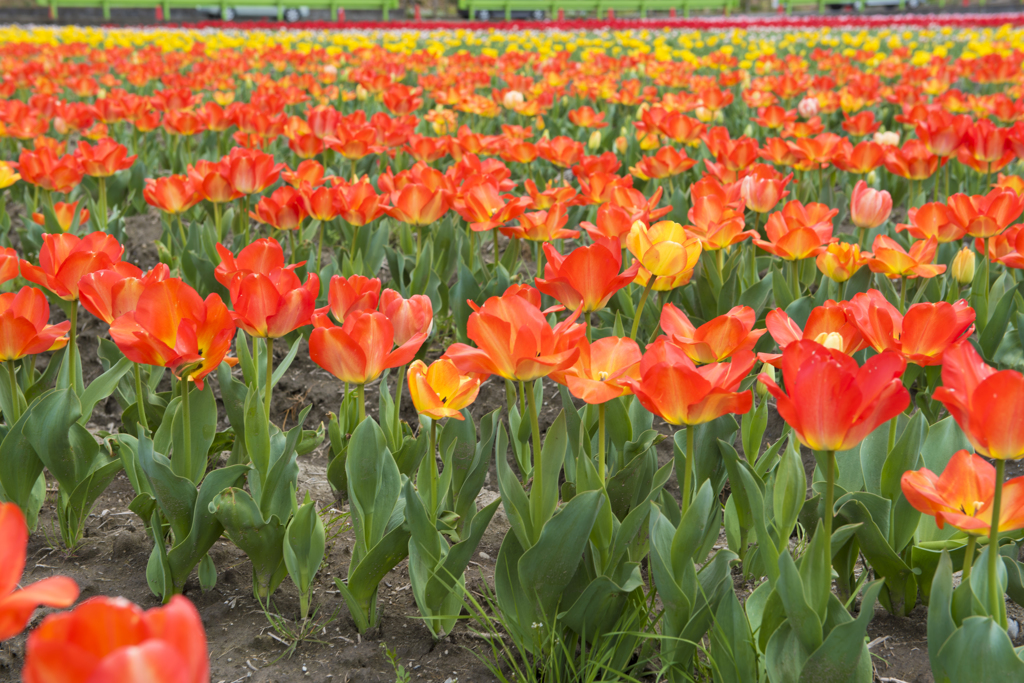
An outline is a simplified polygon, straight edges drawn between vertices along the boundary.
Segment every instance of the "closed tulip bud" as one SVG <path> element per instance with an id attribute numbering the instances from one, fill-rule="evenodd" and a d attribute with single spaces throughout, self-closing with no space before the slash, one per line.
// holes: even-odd
<path id="1" fill-rule="evenodd" d="M 356 90 L 356 96 L 358 100 L 363 101 L 367 99 L 370 93 L 361 85 L 357 85 Z"/>
<path id="2" fill-rule="evenodd" d="M 624 136 L 618 136 L 615 141 L 615 147 L 618 152 L 623 155 L 626 153 L 628 145 L 627 138 Z"/>
<path id="3" fill-rule="evenodd" d="M 877 185 L 878 181 L 878 175 L 876 171 L 872 170 L 867 174 L 866 179 L 867 184 L 872 186 Z"/>
<path id="4" fill-rule="evenodd" d="M 695 109 L 695 115 L 698 120 L 704 123 L 708 123 L 712 120 L 715 113 L 705 107 L 700 106 Z"/>
<path id="5" fill-rule="evenodd" d="M 775 368 L 767 363 L 763 363 L 759 376 L 765 376 L 773 382 L 776 380 Z M 759 381 L 755 383 L 755 389 L 759 398 L 762 398 L 766 396 L 768 392 L 766 385 L 762 382 Z"/>
<path id="6" fill-rule="evenodd" d="M 870 189 L 864 181 L 858 181 L 851 196 L 851 221 L 858 227 L 864 229 L 871 229 L 883 224 L 888 218 L 892 210 L 892 198 L 888 191 Z"/>
<path id="7" fill-rule="evenodd" d="M 600 130 L 596 130 L 591 133 L 588 142 L 588 147 L 591 151 L 595 151 L 599 149 L 601 145 L 602 141 L 602 134 Z"/>
<path id="8" fill-rule="evenodd" d="M 509 90 L 503 97 L 502 103 L 505 108 L 514 109 L 525 102 L 525 98 L 523 94 L 516 90 Z"/>
<path id="9" fill-rule="evenodd" d="M 799 102 L 797 109 L 800 116 L 806 119 L 817 115 L 820 111 L 820 104 L 816 97 L 806 97 Z"/>
<path id="10" fill-rule="evenodd" d="M 881 131 L 875 133 L 873 137 L 874 142 L 884 146 L 898 146 L 900 142 L 900 133 L 893 131 Z"/>
<path id="11" fill-rule="evenodd" d="M 748 124 L 744 129 L 743 134 L 743 136 L 748 137 L 752 137 L 753 135 L 753 129 L 752 125 Z"/>
<path id="12" fill-rule="evenodd" d="M 952 275 L 960 285 L 966 285 L 971 283 L 974 278 L 976 261 L 975 254 L 970 248 L 964 247 L 955 257 L 952 264 Z"/>

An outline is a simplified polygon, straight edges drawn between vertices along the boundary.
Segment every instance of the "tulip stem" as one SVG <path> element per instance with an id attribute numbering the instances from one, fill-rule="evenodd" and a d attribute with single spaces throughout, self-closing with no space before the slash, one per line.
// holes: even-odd
<path id="1" fill-rule="evenodd" d="M 218 242 L 223 242 L 224 238 L 222 232 L 222 210 L 219 202 L 213 202 L 214 214 L 215 228 L 218 238 Z"/>
<path id="2" fill-rule="evenodd" d="M 543 277 L 544 260 L 544 253 L 540 242 L 536 242 L 536 278 L 538 279 Z"/>
<path id="3" fill-rule="evenodd" d="M 148 422 L 145 410 L 145 404 L 142 386 L 140 364 L 134 363 L 135 384 L 138 419 L 139 424 L 148 432 L 149 430 Z"/>
<path id="4" fill-rule="evenodd" d="M 724 282 L 724 248 L 715 249 L 716 265 L 719 276 L 719 279 Z"/>
<path id="5" fill-rule="evenodd" d="M 272 377 L 273 375 L 273 353 L 274 339 L 267 336 L 266 343 L 266 367 L 265 390 L 264 401 L 265 417 L 269 426 L 271 407 L 273 383 Z"/>
<path id="6" fill-rule="evenodd" d="M 499 232 L 497 228 L 496 228 L 491 231 L 493 236 L 493 258 L 494 272 L 496 272 L 497 267 L 500 261 L 499 248 Z"/>
<path id="7" fill-rule="evenodd" d="M 998 580 L 999 544 L 999 532 L 1002 492 L 1004 479 L 1005 460 L 996 458 L 995 462 L 996 474 L 995 487 L 991 512 L 990 533 L 990 540 L 988 550 L 988 579 L 991 616 L 995 619 L 1002 629 L 1006 629 L 1005 605 L 1003 601 L 1003 590 Z"/>
<path id="8" fill-rule="evenodd" d="M 320 221 L 318 228 L 318 246 L 315 267 L 315 273 L 319 276 L 321 267 L 323 243 L 324 229 L 323 221 Z"/>
<path id="9" fill-rule="evenodd" d="M 97 177 L 98 189 L 98 210 L 100 214 L 100 222 L 102 231 L 107 233 L 108 223 L 107 196 L 107 190 L 104 177 Z"/>
<path id="10" fill-rule="evenodd" d="M 790 262 L 790 266 L 791 288 L 794 296 L 794 300 L 801 298 L 801 288 L 799 276 L 799 261 L 795 259 Z"/>
<path id="11" fill-rule="evenodd" d="M 366 417 L 365 408 L 365 386 L 362 384 L 357 384 L 358 419 L 357 425 L 361 423 Z"/>
<path id="12" fill-rule="evenodd" d="M 543 496 L 543 467 L 541 461 L 541 447 L 539 421 L 536 403 L 534 396 L 534 380 L 529 383 L 526 397 L 531 420 L 533 451 L 533 487 L 531 491 L 531 495 Z M 535 533 L 539 533 L 544 521 L 538 517 L 533 520 Z M 532 505 L 531 507 L 538 512 L 542 510 L 542 505 Z"/>
<path id="13" fill-rule="evenodd" d="M 395 444 L 396 449 L 399 448 L 402 441 L 402 432 L 400 420 L 400 407 L 406 370 L 406 366 L 404 365 L 399 368 L 394 401 L 393 415 Z M 432 430 L 434 422 L 432 419 Z"/>
<path id="14" fill-rule="evenodd" d="M 597 468 L 599 481 L 602 487 L 605 485 L 606 447 L 606 421 L 605 423 L 606 410 L 605 403 L 600 403 L 598 409 L 598 424 L 599 428 L 598 433 L 599 444 L 598 455 L 598 464 Z"/>
<path id="15" fill-rule="evenodd" d="M 179 382 L 181 393 L 181 399 L 184 437 L 183 442 L 184 453 L 183 454 L 184 466 L 180 469 L 191 479 L 193 470 L 192 461 L 191 425 L 190 420 L 189 391 L 189 382 L 187 374 Z"/>
<path id="16" fill-rule="evenodd" d="M 638 305 L 631 332 L 630 338 L 634 341 L 636 340 L 638 330 L 643 311 L 650 292 L 656 280 L 656 276 L 652 273 L 651 273 L 640 299 Z"/>
<path id="17" fill-rule="evenodd" d="M 583 314 L 586 332 L 586 337 L 588 342 L 592 342 L 592 332 L 591 313 L 588 311 Z"/>
<path id="18" fill-rule="evenodd" d="M 437 463 L 436 444 L 436 430 L 437 420 L 432 418 L 431 421 L 429 447 L 429 456 L 430 460 L 429 475 L 430 494 L 429 503 L 430 506 L 428 511 L 431 522 L 436 522 L 436 518 L 438 505 L 438 485 L 439 475 Z"/>
<path id="19" fill-rule="evenodd" d="M 825 541 L 830 544 L 832 534 L 835 491 L 835 484 L 836 462 L 835 451 L 826 451 L 826 458 L 827 463 L 826 472 L 826 486 L 824 512 L 824 525 Z"/>
<path id="20" fill-rule="evenodd" d="M 69 364 L 69 386 L 77 394 L 76 388 L 77 368 L 77 317 L 78 299 L 70 301 L 70 339 L 68 352 Z"/>
<path id="21" fill-rule="evenodd" d="M 185 230 L 183 224 L 181 213 L 176 214 L 179 230 L 180 237 L 182 244 L 182 254 L 184 255 L 186 249 L 187 239 Z"/>
<path id="22" fill-rule="evenodd" d="M 298 229 L 288 231 L 289 237 L 289 243 L 291 260 L 293 264 L 298 262 L 297 255 L 297 247 L 295 237 L 295 235 Z"/>
<path id="23" fill-rule="evenodd" d="M 686 460 L 682 496 L 682 511 L 684 515 L 689 508 L 692 500 L 692 483 L 695 453 L 695 427 L 689 424 L 686 428 L 687 441 Z"/>
<path id="24" fill-rule="evenodd" d="M 520 419 L 524 416 L 526 411 L 525 383 L 521 380 L 518 382 L 519 404 Z"/>
<path id="25" fill-rule="evenodd" d="M 21 416 L 20 401 L 18 395 L 18 387 L 15 370 L 14 361 L 10 359 L 7 363 L 10 383 L 10 398 L 12 411 L 12 415 L 10 415 L 9 426 L 12 427 L 20 420 Z"/>
<path id="26" fill-rule="evenodd" d="M 963 563 L 961 583 L 966 583 L 969 579 L 973 565 L 975 549 L 977 541 L 977 537 L 973 534 L 969 534 Z"/>
<path id="27" fill-rule="evenodd" d="M 906 314 L 906 296 L 907 284 L 906 277 L 902 276 L 900 279 L 901 283 L 900 294 L 900 311 L 901 315 Z"/>

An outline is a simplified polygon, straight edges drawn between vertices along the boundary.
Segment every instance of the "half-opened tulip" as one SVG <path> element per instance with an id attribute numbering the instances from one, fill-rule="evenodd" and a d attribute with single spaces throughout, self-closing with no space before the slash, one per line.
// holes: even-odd
<path id="1" fill-rule="evenodd" d="M 1019 217 L 1024 209 L 1024 200 L 1011 190 L 997 188 L 985 195 L 970 196 L 961 193 L 955 194 L 948 199 L 949 214 L 951 221 L 963 229 L 970 236 L 986 239 L 1000 233 Z"/>
<path id="2" fill-rule="evenodd" d="M 377 378 L 386 369 L 404 365 L 411 362 L 427 337 L 426 331 L 414 336 L 403 344 L 395 348 L 395 329 L 388 317 L 379 311 L 359 311 L 348 314 L 342 327 L 334 326 L 324 314 L 313 315 L 314 328 L 309 339 L 309 351 L 311 359 L 318 365 L 342 381 L 358 385 L 362 385 Z"/>
<path id="3" fill-rule="evenodd" d="M 877 235 L 872 246 L 873 258 L 868 259 L 868 266 L 872 272 L 879 273 L 893 279 L 904 277 L 913 279 L 918 277 L 932 278 L 946 271 L 946 265 L 931 263 L 934 258 L 938 243 L 935 238 L 915 242 L 908 252 L 895 240 L 885 235 Z"/>
<path id="4" fill-rule="evenodd" d="M 88 223 L 90 215 L 89 209 L 83 208 L 78 212 L 79 201 L 73 202 L 55 202 L 53 206 L 53 213 L 59 227 L 62 232 L 66 232 L 70 231 L 75 222 L 76 212 L 78 215 L 78 225 L 83 225 Z M 39 225 L 46 226 L 46 217 L 41 213 L 37 212 L 32 214 L 33 221 Z"/>
<path id="5" fill-rule="evenodd" d="M 381 281 L 376 278 L 369 278 L 359 275 L 354 275 L 347 278 L 336 275 L 331 278 L 328 290 L 328 307 L 321 309 L 317 309 L 316 313 L 325 313 L 329 311 L 339 323 L 343 324 L 346 317 L 351 313 L 362 311 L 371 311 L 377 309 L 381 291 Z"/>
<path id="6" fill-rule="evenodd" d="M 942 243 L 957 241 L 961 240 L 966 233 L 965 227 L 958 224 L 953 218 L 947 205 L 939 202 L 924 203 L 920 208 L 910 208 L 908 212 L 909 224 L 896 224 L 896 231 L 901 232 L 905 230 L 916 240 L 925 240 L 935 238 L 937 242 Z"/>
<path id="7" fill-rule="evenodd" d="M 566 370 L 551 374 L 552 378 L 561 383 L 566 385 L 572 395 L 590 404 L 600 405 L 621 396 L 633 393 L 629 382 L 640 380 L 639 365 L 642 355 L 636 342 L 626 337 L 616 337 L 612 336 L 599 339 L 591 343 L 582 338 L 578 345 L 580 355 L 576 362 Z"/>
<path id="8" fill-rule="evenodd" d="M 766 329 L 752 330 L 756 317 L 754 309 L 746 306 L 738 306 L 698 327 L 693 325 L 685 313 L 670 302 L 663 307 L 661 314 L 660 325 L 667 335 L 665 339 L 682 350 L 694 363 L 706 363 L 719 362 L 744 351 L 751 351 Z"/>
<path id="9" fill-rule="evenodd" d="M 627 247 L 644 269 L 655 276 L 669 278 L 691 271 L 696 264 L 702 250 L 699 239 L 689 234 L 681 224 L 669 221 L 662 221 L 648 227 L 642 221 L 636 221 L 632 226 L 626 240 Z"/>
<path id="10" fill-rule="evenodd" d="M 79 595 L 77 584 L 69 577 L 57 576 L 46 578 L 17 591 L 25 565 L 28 531 L 23 514 L 15 503 L 0 503 L 0 642 L 17 635 L 23 630 L 37 607 L 41 605 L 62 608 L 71 606 Z"/>
<path id="11" fill-rule="evenodd" d="M 769 216 L 765 228 L 768 241 L 754 238 L 753 242 L 760 248 L 785 260 L 798 260 L 818 255 L 832 239 L 833 226 L 832 219 L 838 213 L 838 209 L 830 209 L 825 204 L 811 203 L 804 205 L 795 200 L 787 203 L 781 212 L 774 212 Z"/>
<path id="12" fill-rule="evenodd" d="M 110 325 L 115 320 L 125 314 L 134 311 L 145 285 L 167 279 L 171 275 L 167 264 L 157 264 L 152 270 L 145 274 L 135 267 L 125 264 L 118 270 L 104 270 L 91 273 L 83 277 L 79 284 L 79 293 L 82 306 L 93 315 Z"/>
<path id="13" fill-rule="evenodd" d="M 450 206 L 444 191 L 440 189 L 432 189 L 425 185 L 417 183 L 409 183 L 391 195 L 392 207 L 385 209 L 386 213 L 397 221 L 417 226 L 425 226 L 435 223 L 449 210 Z"/>
<path id="14" fill-rule="evenodd" d="M 431 299 L 424 295 L 414 295 L 407 299 L 403 298 L 400 293 L 392 289 L 386 289 L 381 293 L 379 301 L 379 311 L 385 314 L 394 327 L 395 344 L 401 346 L 413 338 L 423 334 L 429 335 L 433 326 L 433 311 Z"/>
<path id="15" fill-rule="evenodd" d="M 684 227 L 700 240 L 703 250 L 714 251 L 733 245 L 749 238 L 760 236 L 756 231 L 744 231 L 744 220 L 742 212 L 732 209 L 725 205 L 720 197 L 713 195 L 697 197 L 688 213 L 688 217 L 692 224 Z"/>
<path id="16" fill-rule="evenodd" d="M 131 167 L 136 159 L 137 155 L 128 156 L 126 147 L 109 138 L 103 138 L 95 145 L 90 145 L 84 141 L 79 142 L 76 154 L 85 174 L 94 177 L 100 178 L 112 176 L 117 172 Z"/>
<path id="17" fill-rule="evenodd" d="M 454 363 L 448 359 L 442 358 L 427 366 L 423 361 L 417 360 L 410 365 L 407 375 L 407 380 L 412 401 L 417 412 L 436 420 L 451 418 L 458 420 L 465 420 L 460 411 L 475 401 L 480 388 L 480 380 L 478 376 L 460 373 Z"/>
<path id="18" fill-rule="evenodd" d="M 112 236 L 98 231 L 81 238 L 69 233 L 43 234 L 43 245 L 40 251 L 38 266 L 24 260 L 21 261 L 21 273 L 26 279 L 47 289 L 62 299 L 69 301 L 77 300 L 79 293 L 79 282 L 83 276 L 99 270 L 112 269 L 118 270 L 127 267 L 120 260 L 124 250 L 121 244 Z"/>
<path id="19" fill-rule="evenodd" d="M 780 349 L 784 350 L 788 345 L 803 340 L 811 340 L 847 355 L 851 355 L 864 348 L 866 344 L 860 331 L 855 322 L 846 312 L 841 305 L 830 299 L 821 306 L 815 307 L 811 312 L 803 329 L 779 307 L 766 315 L 766 328 Z M 778 368 L 782 367 L 782 354 L 758 353 L 761 361 Z"/>
<path id="20" fill-rule="evenodd" d="M 621 272 L 621 251 L 615 242 L 606 238 L 596 237 L 594 245 L 578 247 L 564 257 L 550 244 L 544 244 L 544 251 L 547 258 L 545 266 L 545 278 L 536 280 L 535 285 L 540 291 L 551 296 L 571 310 L 581 309 L 585 313 L 601 310 L 615 293 L 632 282 L 639 268 L 638 263 Z"/>
<path id="21" fill-rule="evenodd" d="M 881 225 L 887 220 L 892 210 L 892 198 L 889 192 L 884 190 L 876 190 L 868 187 L 866 181 L 860 180 L 854 187 L 851 197 L 850 217 L 854 225 L 862 229 L 872 229 Z"/>
<path id="22" fill-rule="evenodd" d="M 819 270 L 827 277 L 838 283 L 846 282 L 861 268 L 867 264 L 870 254 L 861 251 L 860 246 L 854 243 L 834 242 L 827 245 L 826 249 L 816 256 L 816 264 Z"/>
<path id="23" fill-rule="evenodd" d="M 187 175 L 173 175 L 154 179 L 147 178 L 143 194 L 147 203 L 169 214 L 179 214 L 191 208 L 203 198 L 197 190 L 193 181 Z"/>
<path id="24" fill-rule="evenodd" d="M 206 639 L 199 613 L 187 598 L 174 596 L 167 605 L 145 611 L 123 598 L 94 597 L 72 611 L 48 616 L 30 635 L 27 643 L 23 680 L 27 683 L 89 683 L 102 681 L 113 683 L 208 683 L 210 679 Z"/>

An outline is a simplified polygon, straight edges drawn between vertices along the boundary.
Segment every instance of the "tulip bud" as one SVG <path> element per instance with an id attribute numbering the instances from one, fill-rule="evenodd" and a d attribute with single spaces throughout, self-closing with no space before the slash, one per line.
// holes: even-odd
<path id="1" fill-rule="evenodd" d="M 597 130 L 592 132 L 588 141 L 588 147 L 591 151 L 595 151 L 599 149 L 601 145 L 602 141 L 602 136 L 601 131 Z"/>
<path id="2" fill-rule="evenodd" d="M 509 109 L 513 109 L 525 102 L 525 98 L 523 94 L 516 90 L 508 90 L 503 97 L 502 103 L 505 108 Z"/>
<path id="3" fill-rule="evenodd" d="M 700 106 L 695 109 L 695 115 L 698 120 L 704 123 L 710 122 L 713 118 L 713 112 L 705 107 Z"/>
<path id="4" fill-rule="evenodd" d="M 877 144 L 884 146 L 898 146 L 900 142 L 900 133 L 893 131 L 879 131 L 874 134 L 873 139 Z"/>
<path id="5" fill-rule="evenodd" d="M 647 111 L 650 107 L 649 103 L 645 101 L 640 104 L 636 111 L 635 116 L 635 120 L 641 120 L 645 111 Z"/>
<path id="6" fill-rule="evenodd" d="M 626 154 L 628 144 L 626 136 L 618 136 L 615 141 L 615 147 L 617 151 L 621 154 Z"/>
<path id="7" fill-rule="evenodd" d="M 953 261 L 951 270 L 953 276 L 960 285 L 968 285 L 974 280 L 976 260 L 974 252 L 969 247 L 964 247 L 956 256 Z"/>
<path id="8" fill-rule="evenodd" d="M 820 111 L 820 104 L 816 97 L 806 97 L 799 102 L 797 109 L 800 116 L 806 119 L 817 115 Z"/>
<path id="9" fill-rule="evenodd" d="M 855 186 L 851 196 L 851 206 L 850 213 L 851 221 L 858 227 L 864 229 L 871 229 L 883 224 L 888 218 L 892 210 L 892 197 L 887 191 L 881 191 L 869 188 L 864 181 L 859 181 Z"/>
<path id="10" fill-rule="evenodd" d="M 752 137 L 753 135 L 753 128 L 751 124 L 747 124 L 743 132 L 743 136 L 748 137 Z"/>
<path id="11" fill-rule="evenodd" d="M 869 185 L 873 186 L 877 185 L 878 181 L 878 175 L 875 170 L 871 170 L 866 177 L 866 181 Z"/>
<path id="12" fill-rule="evenodd" d="M 356 90 L 356 94 L 357 100 L 363 101 L 367 99 L 370 93 L 361 85 L 357 85 Z"/>
<path id="13" fill-rule="evenodd" d="M 536 116 L 535 119 L 535 127 L 539 130 L 545 131 L 543 137 L 548 138 L 549 136 L 546 130 L 546 125 L 542 116 Z"/>
<path id="14" fill-rule="evenodd" d="M 761 366 L 760 374 L 770 379 L 774 382 L 776 378 L 775 372 L 775 368 L 766 363 Z M 761 382 L 759 381 L 755 383 L 756 392 L 759 398 L 764 398 L 767 394 L 767 387 Z"/>

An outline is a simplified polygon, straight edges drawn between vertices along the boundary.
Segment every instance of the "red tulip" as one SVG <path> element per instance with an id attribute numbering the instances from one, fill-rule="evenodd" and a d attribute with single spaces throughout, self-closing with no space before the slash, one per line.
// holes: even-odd
<path id="1" fill-rule="evenodd" d="M 344 382 L 362 385 L 377 378 L 385 369 L 397 367 L 411 362 L 427 337 L 426 331 L 414 336 L 395 349 L 395 328 L 384 313 L 376 311 L 359 311 L 348 314 L 342 327 L 334 326 L 324 314 L 313 315 L 314 328 L 309 340 L 309 353 L 313 362 Z"/>
<path id="2" fill-rule="evenodd" d="M 544 244 L 544 251 L 547 258 L 544 279 L 536 279 L 535 286 L 542 292 L 551 296 L 571 310 L 583 309 L 584 314 L 603 309 L 615 293 L 632 282 L 639 268 L 639 264 L 635 264 L 621 272 L 621 251 L 614 242 L 605 238 L 597 238 L 592 246 L 578 247 L 564 257 L 549 243 Z"/>
<path id="3" fill-rule="evenodd" d="M 222 162 L 216 163 L 205 160 L 198 160 L 195 165 L 187 167 L 187 174 L 202 199 L 215 203 L 225 203 L 241 197 L 243 194 L 234 189 L 228 177 L 229 171 Z"/>
<path id="4" fill-rule="evenodd" d="M 80 594 L 77 585 L 72 579 L 62 576 L 55 576 L 41 580 L 20 590 L 16 590 L 21 579 L 25 564 L 28 531 L 24 517 L 17 505 L 10 503 L 0 503 L 0 642 L 15 636 L 23 630 L 39 604 L 62 609 L 71 606 Z"/>
<path id="5" fill-rule="evenodd" d="M 220 162 L 220 172 L 227 180 L 234 193 L 239 196 L 262 192 L 276 181 L 285 165 L 275 162 L 273 156 L 260 151 L 236 147 L 225 157 Z"/>
<path id="6" fill-rule="evenodd" d="M 10 247 L 0 247 L 0 283 L 6 282 L 15 278 L 19 275 L 19 259 L 16 250 Z"/>
<path id="7" fill-rule="evenodd" d="M 444 191 L 439 188 L 431 190 L 428 186 L 417 183 L 409 183 L 391 195 L 392 208 L 385 208 L 385 212 L 395 220 L 417 226 L 425 226 L 437 222 L 449 209 L 449 204 Z"/>
<path id="8" fill-rule="evenodd" d="M 866 346 L 863 336 L 852 316 L 848 315 L 841 305 L 829 299 L 824 305 L 813 308 L 802 330 L 781 308 L 769 312 L 766 317 L 766 327 L 773 339 L 782 350 L 792 343 L 803 340 L 810 340 L 848 355 L 852 355 Z M 778 368 L 782 367 L 782 354 L 758 353 L 759 359 L 763 362 Z"/>
<path id="9" fill-rule="evenodd" d="M 279 267 L 267 273 L 250 272 L 234 279 L 231 286 L 232 317 L 239 328 L 254 337 L 278 338 L 310 323 L 320 289 L 319 276 L 309 273 L 305 283 L 301 282 L 292 269 Z"/>
<path id="10" fill-rule="evenodd" d="M 22 180 L 43 189 L 64 193 L 70 192 L 82 181 L 83 173 L 80 163 L 74 155 L 67 155 L 59 158 L 53 150 L 47 147 L 43 147 L 34 151 L 23 149 L 18 159 L 18 169 Z"/>
<path id="11" fill-rule="evenodd" d="M 150 283 L 163 281 L 171 275 L 167 264 L 159 264 L 145 275 L 135 267 L 124 263 L 120 270 L 102 270 L 91 273 L 83 277 L 79 284 L 79 295 L 83 307 L 95 316 L 110 325 L 119 317 L 134 310 L 145 286 Z"/>
<path id="12" fill-rule="evenodd" d="M 261 197 L 256 206 L 254 212 L 250 212 L 249 216 L 258 222 L 266 224 L 278 230 L 296 230 L 300 228 L 308 213 L 301 193 L 293 187 L 286 185 L 277 189 L 268 197 Z"/>
<path id="13" fill-rule="evenodd" d="M 376 278 L 371 279 L 360 275 L 354 275 L 348 278 L 336 275 L 331 278 L 328 291 L 328 307 L 317 309 L 316 313 L 321 314 L 330 311 L 336 320 L 343 324 L 348 314 L 363 311 L 372 311 L 377 309 L 381 291 L 381 281 Z"/>
<path id="14" fill-rule="evenodd" d="M 109 138 L 103 138 L 94 147 L 83 141 L 79 142 L 76 155 L 86 175 L 102 178 L 112 176 L 117 172 L 131 167 L 136 159 L 137 155 L 128 156 L 126 147 Z"/>
<path id="15" fill-rule="evenodd" d="M 174 175 L 155 179 L 147 177 L 143 195 L 147 203 L 167 213 L 176 214 L 186 211 L 191 208 L 203 198 L 196 188 L 194 183 L 187 175 Z"/>
<path id="16" fill-rule="evenodd" d="M 660 321 L 661 328 L 668 334 L 662 338 L 680 348 L 694 363 L 706 363 L 719 362 L 742 352 L 752 351 L 758 340 L 767 330 L 752 330 L 756 317 L 754 310 L 746 306 L 736 306 L 725 314 L 717 317 L 698 327 L 694 327 L 685 313 L 669 302 L 662 310 Z"/>
<path id="17" fill-rule="evenodd" d="M 754 238 L 753 242 L 759 247 L 785 260 L 798 260 L 819 254 L 833 238 L 832 218 L 838 213 L 838 209 L 830 209 L 823 204 L 817 203 L 802 204 L 795 200 L 787 203 L 781 212 L 775 212 L 770 215 L 765 227 L 768 241 Z"/>
<path id="18" fill-rule="evenodd" d="M 961 300 L 952 305 L 946 302 L 932 303 L 921 303 L 910 306 L 904 316 L 877 290 L 856 294 L 851 301 L 842 303 L 844 309 L 855 322 L 868 343 L 878 352 L 889 350 L 902 355 L 907 361 L 922 366 L 940 365 L 945 350 L 970 335 L 974 328 L 975 312 L 965 301 Z"/>
<path id="19" fill-rule="evenodd" d="M 174 596 L 167 605 L 145 611 L 122 598 L 95 597 L 81 604 L 74 611 L 48 616 L 28 638 L 23 676 L 24 683 L 163 683 L 209 683 L 209 667 L 206 639 L 199 613 L 187 598 Z"/>
<path id="20" fill-rule="evenodd" d="M 126 269 L 130 275 L 133 267 L 120 261 L 124 249 L 113 236 L 100 232 L 94 232 L 82 238 L 69 233 L 43 234 L 43 245 L 39 255 L 39 267 L 24 260 L 21 261 L 21 274 L 28 280 L 45 288 L 64 300 L 71 301 L 79 298 L 79 282 L 83 276 L 96 271 L 110 269 L 119 270 Z"/>
<path id="21" fill-rule="evenodd" d="M 899 414 L 909 405 L 910 395 L 900 380 L 906 363 L 898 354 L 887 352 L 871 357 L 861 368 L 851 357 L 812 341 L 804 340 L 788 344 L 783 351 L 781 363 L 786 392 L 763 373 L 758 379 L 776 399 L 779 413 L 806 447 L 820 451 L 839 451 L 853 448 L 877 427 Z"/>
<path id="22" fill-rule="evenodd" d="M 217 294 L 211 294 L 204 301 L 195 290 L 176 277 L 147 284 L 140 295 L 134 311 L 121 316 L 111 324 L 110 335 L 124 355 L 136 363 L 168 367 L 178 376 L 187 365 L 190 369 L 188 375 L 198 388 L 203 389 L 203 378 L 224 361 L 235 332 L 235 325 L 227 308 Z"/>
<path id="23" fill-rule="evenodd" d="M 216 245 L 217 252 L 221 258 L 221 263 L 216 267 L 214 272 L 215 278 L 231 292 L 235 290 L 239 281 L 247 274 L 254 273 L 269 275 L 278 269 L 294 270 L 303 264 L 285 265 L 284 252 L 279 242 L 272 238 L 263 238 L 254 241 L 240 251 L 237 257 L 221 244 Z"/>
<path id="24" fill-rule="evenodd" d="M 985 363 L 969 342 L 963 342 L 947 350 L 943 356 L 942 385 L 933 393 L 934 399 L 942 403 L 954 418 L 978 453 L 994 459 L 1018 459 L 1024 456 L 1024 376 L 1013 370 L 998 371 Z"/>

